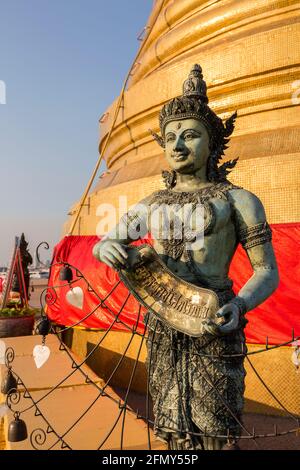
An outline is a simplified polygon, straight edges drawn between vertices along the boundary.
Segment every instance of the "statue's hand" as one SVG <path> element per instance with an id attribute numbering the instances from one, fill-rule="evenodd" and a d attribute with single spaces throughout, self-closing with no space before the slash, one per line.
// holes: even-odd
<path id="1" fill-rule="evenodd" d="M 126 251 L 125 246 L 116 241 L 110 240 L 105 240 L 96 244 L 93 249 L 93 254 L 99 261 L 103 262 L 112 268 L 117 269 L 121 267 L 125 267 L 128 256 Z"/>
<path id="2" fill-rule="evenodd" d="M 240 309 L 236 304 L 232 303 L 228 303 L 221 307 L 216 314 L 217 317 L 224 319 L 223 323 L 217 323 L 211 320 L 206 321 L 204 324 L 204 330 L 210 334 L 217 336 L 222 336 L 227 335 L 233 332 L 237 329 L 239 325 Z"/>

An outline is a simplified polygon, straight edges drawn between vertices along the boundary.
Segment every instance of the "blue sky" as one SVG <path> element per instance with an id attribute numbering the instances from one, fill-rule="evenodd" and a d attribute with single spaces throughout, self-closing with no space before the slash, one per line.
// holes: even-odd
<path id="1" fill-rule="evenodd" d="M 6 84 L 6 103 L 0 105 L 0 266 L 8 261 L 14 237 L 24 231 L 29 241 L 32 252 L 39 241 L 47 240 L 51 247 L 60 239 L 62 227 L 71 204 L 80 197 L 98 158 L 98 119 L 108 106 L 120 92 L 123 81 L 140 44 L 136 38 L 146 23 L 153 4 L 152 0 L 0 0 L 0 80 Z"/>

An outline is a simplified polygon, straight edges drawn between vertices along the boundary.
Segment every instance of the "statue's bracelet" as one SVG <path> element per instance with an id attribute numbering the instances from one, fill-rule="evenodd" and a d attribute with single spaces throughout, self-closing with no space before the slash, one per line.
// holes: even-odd
<path id="1" fill-rule="evenodd" d="M 247 307 L 245 302 L 242 298 L 237 296 L 238 297 L 236 297 L 230 301 L 231 304 L 235 304 L 239 309 L 240 316 L 241 315 L 245 315 L 247 312 Z"/>

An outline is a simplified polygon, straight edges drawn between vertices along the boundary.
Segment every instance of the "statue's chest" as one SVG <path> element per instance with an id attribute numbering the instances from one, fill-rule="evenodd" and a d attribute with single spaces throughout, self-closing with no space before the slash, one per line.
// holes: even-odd
<path id="1" fill-rule="evenodd" d="M 160 200 L 156 199 L 156 206 L 152 212 L 152 216 L 151 231 L 153 236 L 162 247 L 163 252 L 174 259 L 179 259 L 185 250 L 195 249 L 196 244 L 202 247 L 209 243 L 212 234 L 216 235 L 219 233 L 226 231 L 226 227 L 232 229 L 232 207 L 226 191 L 215 191 L 210 194 L 206 192 L 172 194 L 164 192 L 160 193 Z"/>
<path id="2" fill-rule="evenodd" d="M 218 233 L 231 222 L 233 213 L 232 207 L 230 203 L 227 199 L 218 199 L 214 198 L 210 200 L 205 202 L 204 201 L 202 212 L 204 232 L 204 235 L 208 235 L 214 233 Z M 193 214 L 191 218 L 191 225 L 193 230 L 197 230 L 197 221 L 199 221 L 197 211 L 197 209 Z"/>

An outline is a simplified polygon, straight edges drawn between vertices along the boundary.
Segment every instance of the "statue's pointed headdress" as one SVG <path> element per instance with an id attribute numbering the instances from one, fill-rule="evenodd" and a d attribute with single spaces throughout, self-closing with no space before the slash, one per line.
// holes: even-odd
<path id="1" fill-rule="evenodd" d="M 152 135 L 159 144 L 164 148 L 165 136 L 165 127 L 170 122 L 176 120 L 192 118 L 200 120 L 205 125 L 210 137 L 210 147 L 211 153 L 208 162 L 208 179 L 211 181 L 225 181 L 227 175 L 237 162 L 237 159 L 232 160 L 225 163 L 218 167 L 218 164 L 223 156 L 231 135 L 234 129 L 234 123 L 237 116 L 236 111 L 223 125 L 223 122 L 208 105 L 207 89 L 206 83 L 203 79 L 201 66 L 196 63 L 193 67 L 188 77 L 183 84 L 183 95 L 179 97 L 174 98 L 164 105 L 160 112 L 159 119 L 161 133 L 161 137 L 151 131 Z"/>

